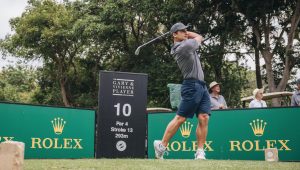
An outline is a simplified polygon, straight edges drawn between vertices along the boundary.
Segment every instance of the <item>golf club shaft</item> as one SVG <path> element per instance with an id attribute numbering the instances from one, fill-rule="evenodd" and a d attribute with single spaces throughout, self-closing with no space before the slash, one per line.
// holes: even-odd
<path id="1" fill-rule="evenodd" d="M 171 33 L 169 31 L 165 33 L 160 36 L 153 39 L 143 44 L 136 49 L 135 54 L 138 55 L 140 50 L 140 48 L 141 48 L 159 39 Z"/>

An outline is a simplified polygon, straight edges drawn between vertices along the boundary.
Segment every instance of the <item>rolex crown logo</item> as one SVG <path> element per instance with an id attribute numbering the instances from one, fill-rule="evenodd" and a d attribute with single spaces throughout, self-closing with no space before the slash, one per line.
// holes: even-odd
<path id="1" fill-rule="evenodd" d="M 187 138 L 189 137 L 192 130 L 193 125 L 189 122 L 183 122 L 185 123 L 181 125 L 180 130 L 182 137 Z"/>
<path id="2" fill-rule="evenodd" d="M 55 119 L 51 121 L 52 125 L 53 125 L 54 133 L 59 135 L 62 134 L 64 127 L 65 123 L 66 125 L 66 120 L 65 122 L 62 118 L 58 117 L 57 118 L 53 118 Z"/>
<path id="3" fill-rule="evenodd" d="M 257 119 L 252 121 L 254 122 L 252 123 L 250 123 L 250 125 L 253 131 L 255 136 L 262 136 L 263 134 L 267 123 L 262 120 Z"/>

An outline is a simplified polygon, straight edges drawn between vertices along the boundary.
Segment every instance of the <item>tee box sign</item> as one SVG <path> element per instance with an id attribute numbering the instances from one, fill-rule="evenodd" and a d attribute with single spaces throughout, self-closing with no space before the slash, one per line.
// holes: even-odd
<path id="1" fill-rule="evenodd" d="M 99 104 L 97 138 L 97 152 L 96 157 L 99 158 L 140 158 L 144 158 L 145 156 L 146 122 L 147 124 L 146 115 L 147 91 L 147 75 L 145 74 L 130 73 L 118 72 L 100 71 Z"/>

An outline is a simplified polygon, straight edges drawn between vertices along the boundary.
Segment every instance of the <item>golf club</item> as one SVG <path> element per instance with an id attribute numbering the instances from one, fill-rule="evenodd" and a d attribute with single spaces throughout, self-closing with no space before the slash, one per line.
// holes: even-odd
<path id="1" fill-rule="evenodd" d="M 169 32 L 171 31 L 169 31 L 165 33 L 160 36 L 153 39 L 141 45 L 136 49 L 135 54 L 135 55 L 139 55 L 140 49 L 145 46 L 163 37 L 171 33 Z M 191 25 L 192 24 L 187 24 L 187 27 L 190 27 Z"/>
<path id="2" fill-rule="evenodd" d="M 153 39 L 141 45 L 136 49 L 135 54 L 136 55 L 138 55 L 140 51 L 141 48 L 159 39 L 171 33 L 169 32 L 171 31 L 169 31 L 165 33 L 160 36 Z"/>

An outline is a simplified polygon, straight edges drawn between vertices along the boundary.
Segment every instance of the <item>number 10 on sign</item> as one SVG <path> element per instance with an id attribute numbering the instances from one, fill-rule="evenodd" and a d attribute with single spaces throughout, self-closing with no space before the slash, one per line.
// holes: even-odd
<path id="1" fill-rule="evenodd" d="M 122 115 L 126 116 L 124 117 L 129 117 L 131 114 L 131 105 L 127 103 L 125 103 L 122 107 Z M 115 105 L 113 106 L 117 109 L 116 112 L 117 116 L 120 116 L 121 105 L 122 104 L 118 103 Z"/>

